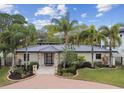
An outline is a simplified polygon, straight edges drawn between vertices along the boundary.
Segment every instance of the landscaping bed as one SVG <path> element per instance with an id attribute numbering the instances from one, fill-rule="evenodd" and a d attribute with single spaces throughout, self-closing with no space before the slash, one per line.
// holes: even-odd
<path id="1" fill-rule="evenodd" d="M 8 78 L 12 80 L 19 80 L 24 79 L 30 77 L 34 75 L 33 70 L 33 65 L 37 65 L 37 70 L 39 68 L 39 64 L 36 62 L 30 62 L 27 66 L 26 68 L 26 65 L 22 65 L 16 66 L 10 71 L 10 74 Z"/>
<path id="2" fill-rule="evenodd" d="M 2 67 L 0 70 L 0 86 L 3 86 L 9 84 L 14 83 L 14 82 L 7 79 L 8 71 L 9 71 L 9 67 Z"/>
<path id="3" fill-rule="evenodd" d="M 77 76 L 76 77 L 72 77 L 72 79 L 81 80 L 93 81 L 96 82 L 109 84 L 120 87 L 123 87 L 124 89 L 124 67 L 122 67 L 114 69 L 110 68 L 111 69 L 105 68 L 101 69 L 99 68 L 95 69 L 87 68 L 79 69 L 78 72 L 79 72 Z"/>

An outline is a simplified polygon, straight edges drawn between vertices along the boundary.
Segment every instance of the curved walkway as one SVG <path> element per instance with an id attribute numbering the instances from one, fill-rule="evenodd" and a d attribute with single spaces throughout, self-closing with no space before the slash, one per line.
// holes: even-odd
<path id="1" fill-rule="evenodd" d="M 119 88 L 111 85 L 103 84 L 92 82 L 80 80 L 76 80 L 66 79 L 54 76 L 55 75 L 38 75 L 33 78 L 19 82 L 9 85 L 2 87 L 0 88 L 15 89 L 117 89 Z"/>

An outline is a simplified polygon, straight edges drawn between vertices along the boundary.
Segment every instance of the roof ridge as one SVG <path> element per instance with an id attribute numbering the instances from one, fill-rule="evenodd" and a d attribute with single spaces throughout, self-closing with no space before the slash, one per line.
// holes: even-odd
<path id="1" fill-rule="evenodd" d="M 52 45 L 48 45 L 39 50 L 43 50 L 48 48 L 51 47 L 57 50 L 60 50 L 56 48 Z"/>

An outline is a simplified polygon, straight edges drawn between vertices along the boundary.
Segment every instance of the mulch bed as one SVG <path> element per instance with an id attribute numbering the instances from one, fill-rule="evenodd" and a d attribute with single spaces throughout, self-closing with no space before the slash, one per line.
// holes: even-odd
<path id="1" fill-rule="evenodd" d="M 11 74 L 9 76 L 10 79 L 14 80 L 18 80 L 27 78 L 34 75 L 35 74 L 29 74 L 22 78 L 20 74 L 18 73 L 13 72 L 13 74 L 11 71 Z"/>

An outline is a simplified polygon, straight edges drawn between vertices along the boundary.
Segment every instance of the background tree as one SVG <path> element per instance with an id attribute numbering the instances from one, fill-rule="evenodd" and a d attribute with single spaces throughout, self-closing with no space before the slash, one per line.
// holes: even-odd
<path id="1" fill-rule="evenodd" d="M 112 67 L 112 58 L 111 60 L 112 56 L 112 48 L 114 48 L 120 45 L 121 45 L 121 39 L 119 33 L 119 26 L 118 25 L 114 25 L 110 27 L 110 28 L 106 26 L 101 26 L 99 29 L 100 32 L 101 30 L 101 33 L 105 35 L 107 37 L 108 37 L 109 48 L 110 54 L 109 52 L 110 56 L 109 59 L 110 63 L 109 66 Z"/>
<path id="2" fill-rule="evenodd" d="M 12 19 L 11 15 L 10 15 L 6 13 L 0 13 L 0 32 L 2 32 L 6 30 L 7 30 L 7 29 L 11 24 L 13 19 Z"/>
<path id="3" fill-rule="evenodd" d="M 1 61 L 3 64 L 1 65 L 6 65 L 6 57 L 7 55 L 10 51 L 9 40 L 10 42 L 10 32 L 8 31 L 3 31 L 5 32 L 1 32 L 0 35 L 0 47 L 1 57 Z"/>
<path id="4" fill-rule="evenodd" d="M 94 25 L 91 25 L 88 30 L 87 28 L 86 30 L 81 32 L 78 37 L 78 42 L 80 42 L 78 43 L 83 42 L 84 44 L 91 45 L 91 55 L 92 63 L 92 67 L 94 67 L 94 58 L 93 60 L 94 56 L 93 58 L 94 54 L 94 47 L 96 44 L 100 44 L 102 40 L 106 43 L 104 44 L 107 44 L 107 41 L 105 36 L 100 32 L 99 32 L 96 30 Z"/>
<path id="5" fill-rule="evenodd" d="M 86 31 L 88 28 L 88 26 L 84 24 L 79 24 L 81 25 L 77 25 L 74 31 L 69 32 L 69 43 L 75 44 L 79 45 L 78 44 L 77 40 L 79 35 L 82 31 Z M 83 44 L 83 42 L 80 42 L 80 44 Z"/>
<path id="6" fill-rule="evenodd" d="M 75 28 L 77 25 L 77 21 L 75 20 L 70 21 L 69 19 L 69 15 L 67 15 L 61 18 L 62 19 L 57 19 L 53 18 L 52 21 L 52 22 L 54 25 L 53 24 L 54 28 L 55 28 L 60 32 L 64 32 L 64 43 L 67 44 L 68 42 L 68 32 L 75 30 Z"/>
<path id="7" fill-rule="evenodd" d="M 0 23 L 1 21 L 0 28 L 0 32 L 1 30 L 0 37 L 1 35 L 0 40 L 0 49 L 2 54 L 3 52 L 4 58 L 4 62 L 6 57 L 6 56 L 8 53 L 12 53 L 13 55 L 13 59 L 12 66 L 14 66 L 15 60 L 15 56 L 14 58 L 15 53 L 15 49 L 18 47 L 20 39 L 20 34 L 22 37 L 21 29 L 22 31 L 22 26 L 26 23 L 25 19 L 22 15 L 16 14 L 17 15 L 12 15 L 5 13 L 0 13 Z"/>
<path id="8" fill-rule="evenodd" d="M 25 20 L 27 19 L 23 18 L 25 17 L 19 14 L 14 14 L 16 15 L 11 15 L 12 20 L 13 18 L 12 22 L 13 24 L 17 23 L 18 24 L 22 24 L 22 25 L 28 22 Z"/>
<path id="9" fill-rule="evenodd" d="M 22 25 L 18 24 L 13 24 L 10 28 L 9 30 L 10 34 L 10 41 L 9 39 L 10 43 L 9 41 L 10 44 L 9 44 L 11 52 L 13 57 L 12 58 L 12 67 L 14 67 L 15 63 L 15 57 L 16 51 L 15 50 L 21 45 L 21 41 L 19 40 L 21 40 L 23 36 L 22 29 L 23 31 Z"/>
<path id="10" fill-rule="evenodd" d="M 32 24 L 28 24 L 25 26 L 23 26 L 23 30 L 22 31 L 23 35 L 23 39 L 22 40 L 23 44 L 26 49 L 26 59 L 25 64 L 26 62 L 26 67 L 27 69 L 28 57 L 28 46 L 36 43 L 37 41 L 36 36 L 37 38 L 37 34 L 35 26 Z"/>

